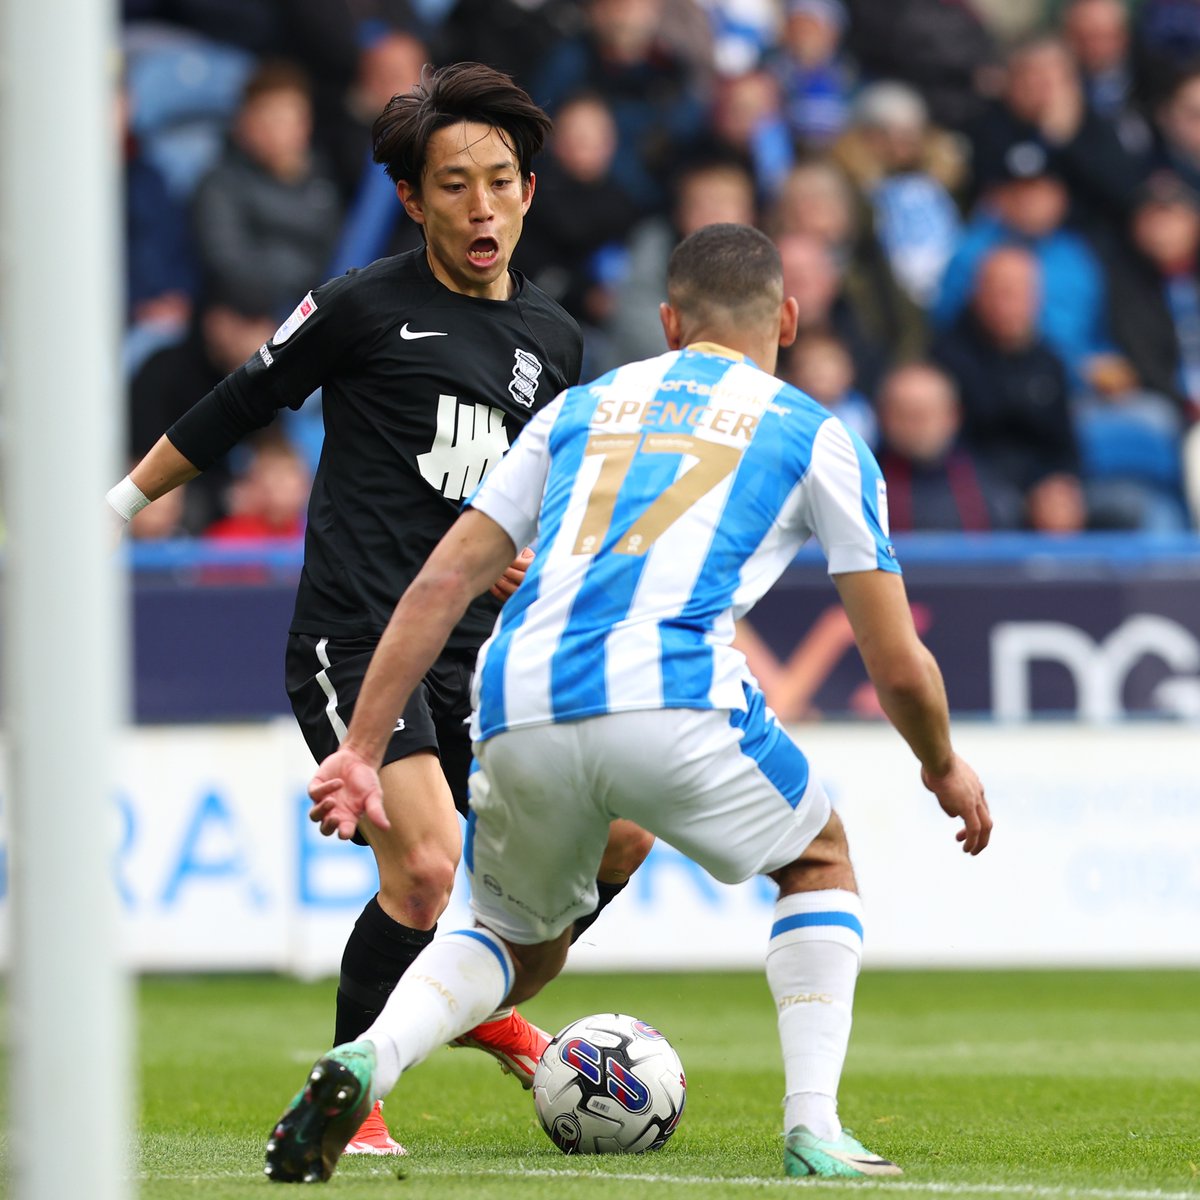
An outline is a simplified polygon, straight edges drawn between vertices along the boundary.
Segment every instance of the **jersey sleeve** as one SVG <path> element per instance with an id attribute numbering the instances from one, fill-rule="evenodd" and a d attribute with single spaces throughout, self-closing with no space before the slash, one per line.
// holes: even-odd
<path id="1" fill-rule="evenodd" d="M 193 465 L 203 470 L 219 459 L 243 436 L 270 423 L 282 408 L 296 409 L 331 376 L 373 331 L 358 303 L 352 274 L 334 280 L 307 294 L 288 318 L 250 358 L 202 398 L 166 432 L 171 442 Z"/>
<path id="2" fill-rule="evenodd" d="M 551 429 L 564 401 L 564 392 L 532 418 L 522 431 L 509 451 L 466 501 L 464 507 L 475 508 L 497 522 L 508 533 L 517 549 L 530 545 L 534 539 L 550 464 L 549 437 Z"/>
<path id="3" fill-rule="evenodd" d="M 877 461 L 864 442 L 835 417 L 822 422 L 813 441 L 811 463 L 803 488 L 807 523 L 823 549 L 830 574 L 878 570 L 900 573 L 900 567 L 891 544 L 888 523 L 886 485 Z"/>

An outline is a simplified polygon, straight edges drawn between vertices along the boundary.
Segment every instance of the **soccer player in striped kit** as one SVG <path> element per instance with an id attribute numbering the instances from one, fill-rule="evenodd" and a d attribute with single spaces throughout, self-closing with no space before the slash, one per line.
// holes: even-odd
<path id="1" fill-rule="evenodd" d="M 802 753 L 772 716 L 732 640 L 735 620 L 763 594 L 810 536 L 820 543 L 882 706 L 919 761 L 922 780 L 948 815 L 962 820 L 956 839 L 973 856 L 987 847 L 992 825 L 980 780 L 953 749 L 941 672 L 916 633 L 887 530 L 885 484 L 867 446 L 809 397 L 768 374 L 796 329 L 796 302 L 784 297 L 779 255 L 768 239 L 748 226 L 714 225 L 689 236 L 671 257 L 663 322 L 671 351 L 564 392 L 529 423 L 514 449 L 469 499 L 467 508 L 402 598 L 374 656 L 343 746 L 322 764 L 309 788 L 323 833 L 351 836 L 360 817 L 385 822 L 375 771 L 394 713 L 436 655 L 463 608 L 535 537 L 538 553 L 481 652 L 475 676 L 475 754 L 467 855 L 477 927 L 448 934 L 422 952 L 364 1036 L 322 1057 L 268 1141 L 267 1175 L 278 1180 L 327 1179 L 360 1114 L 408 1069 L 500 1004 L 531 997 L 562 968 L 574 924 L 596 905 L 595 874 L 612 818 L 630 818 L 729 883 L 765 873 L 780 887 L 765 964 L 776 1004 L 785 1071 L 785 1172 L 791 1176 L 852 1177 L 899 1174 L 899 1168 L 864 1147 L 840 1126 L 836 1100 L 862 949 L 863 916 L 842 824 Z"/>

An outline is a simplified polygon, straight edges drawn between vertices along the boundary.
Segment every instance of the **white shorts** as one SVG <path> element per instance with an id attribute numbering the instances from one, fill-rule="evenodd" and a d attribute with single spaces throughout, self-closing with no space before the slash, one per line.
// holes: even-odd
<path id="1" fill-rule="evenodd" d="M 629 818 L 698 863 L 723 883 L 736 883 L 794 862 L 826 825 L 832 808 L 822 786 L 809 778 L 807 760 L 763 704 L 761 695 L 750 691 L 750 711 L 675 709 L 639 711 L 511 730 L 475 745 L 477 768 L 472 775 L 465 862 L 472 881 L 472 909 L 479 921 L 515 945 L 550 941 L 597 905 L 596 877 L 612 819 Z"/>

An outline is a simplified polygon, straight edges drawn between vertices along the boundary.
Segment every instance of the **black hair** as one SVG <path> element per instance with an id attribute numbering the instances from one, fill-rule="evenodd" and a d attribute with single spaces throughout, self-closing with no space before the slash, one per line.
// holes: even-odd
<path id="1" fill-rule="evenodd" d="M 783 299 L 782 266 L 778 249 L 766 235 L 754 227 L 720 222 L 703 227 L 685 238 L 672 253 L 667 269 L 667 292 L 671 304 L 691 315 L 707 318 L 713 311 L 743 312 L 752 320 L 775 312 Z"/>
<path id="2" fill-rule="evenodd" d="M 383 165 L 393 182 L 405 181 L 416 189 L 420 188 L 430 138 L 438 129 L 465 121 L 482 123 L 500 131 L 515 155 L 522 178 L 528 180 L 532 172 L 532 162 L 552 128 L 550 118 L 511 77 L 484 64 L 469 62 L 452 64 L 435 70 L 426 65 L 420 82 L 408 92 L 394 95 L 375 122 L 372 131 L 374 161 Z"/>

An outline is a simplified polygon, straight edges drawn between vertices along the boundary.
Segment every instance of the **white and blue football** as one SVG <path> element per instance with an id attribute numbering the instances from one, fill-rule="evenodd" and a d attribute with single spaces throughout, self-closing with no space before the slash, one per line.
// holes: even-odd
<path id="1" fill-rule="evenodd" d="M 686 1082 L 680 1058 L 661 1032 L 628 1014 L 595 1014 L 572 1022 L 556 1035 L 541 1058 L 533 1078 L 533 1097 L 539 1120 L 553 1143 L 566 1154 L 636 1153 L 661 1149 L 676 1130 L 685 1104 Z"/>

